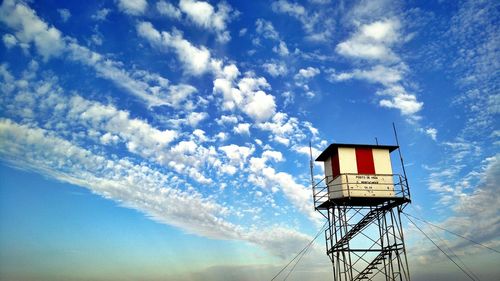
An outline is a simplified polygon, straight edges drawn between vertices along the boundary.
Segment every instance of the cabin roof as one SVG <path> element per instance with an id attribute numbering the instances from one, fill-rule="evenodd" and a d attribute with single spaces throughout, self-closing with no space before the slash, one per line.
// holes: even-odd
<path id="1" fill-rule="evenodd" d="M 382 145 L 360 144 L 354 144 L 336 143 L 332 143 L 317 157 L 315 161 L 326 161 L 330 155 L 331 156 L 334 152 L 335 151 L 337 151 L 337 148 L 342 147 L 359 148 L 357 147 L 364 148 L 371 148 L 388 149 L 390 153 L 400 147 L 399 146 L 393 145 Z"/>

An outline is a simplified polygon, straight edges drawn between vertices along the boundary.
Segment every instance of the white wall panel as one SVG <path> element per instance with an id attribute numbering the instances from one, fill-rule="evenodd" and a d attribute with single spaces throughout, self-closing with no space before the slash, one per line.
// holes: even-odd
<path id="1" fill-rule="evenodd" d="M 357 166 L 356 159 L 355 148 L 353 148 L 340 147 L 338 148 L 339 158 L 340 174 L 353 173 L 357 173 Z"/>
<path id="2" fill-rule="evenodd" d="M 375 173 L 378 174 L 392 174 L 392 168 L 389 150 L 385 149 L 374 149 L 376 148 L 372 149 L 373 161 L 374 159 Z"/>

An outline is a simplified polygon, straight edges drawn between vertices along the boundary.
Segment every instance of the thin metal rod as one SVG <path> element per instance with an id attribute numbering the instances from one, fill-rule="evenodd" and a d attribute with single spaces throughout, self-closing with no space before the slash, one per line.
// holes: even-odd
<path id="1" fill-rule="evenodd" d="M 393 236 L 394 242 L 395 244 L 399 242 L 398 239 L 398 234 L 397 236 L 396 233 L 397 229 L 399 235 L 399 227 L 395 218 L 394 209 L 391 209 L 390 214 L 393 231 Z M 399 276 L 399 280 L 402 281 L 403 281 L 403 278 L 401 272 L 402 272 L 401 261 L 400 250 L 397 250 L 395 251 L 397 260 L 398 260 L 397 264 Z"/>
<path id="2" fill-rule="evenodd" d="M 446 229 L 435 224 L 433 224 L 425 220 L 406 213 L 407 212 L 403 212 L 403 214 L 404 214 L 420 221 L 447 232 L 452 234 L 456 236 L 471 242 L 498 253 L 500 253 L 500 251 L 490 247 L 483 244 L 470 239 L 464 236 Z"/>
<path id="3" fill-rule="evenodd" d="M 394 240 L 394 245 L 391 241 L 390 234 L 391 236 L 390 228 L 394 226 L 392 224 L 390 225 L 387 218 L 388 213 L 382 213 L 382 218 L 385 230 L 385 237 L 388 248 L 388 261 L 387 268 L 388 272 L 387 274 L 390 278 L 388 279 L 393 280 L 395 280 L 394 272 L 393 259 L 393 254 L 394 248 L 393 250 L 392 246 L 397 244 Z"/>
<path id="4" fill-rule="evenodd" d="M 422 234 L 430 241 L 451 261 L 465 274 L 472 280 L 475 281 L 475 279 L 466 271 L 459 265 L 438 245 L 417 225 L 414 223 L 406 213 L 403 213 L 406 217 Z"/>
<path id="5" fill-rule="evenodd" d="M 311 141 L 309 141 L 310 159 L 310 164 L 309 162 L 310 168 L 311 185 L 313 192 L 313 196 L 315 196 L 315 186 L 313 170 L 313 163 L 312 150 L 312 146 Z"/>
<path id="6" fill-rule="evenodd" d="M 398 147 L 398 151 L 400 159 L 403 172 L 405 180 L 406 186 L 408 193 L 408 195 L 411 199 L 410 191 L 408 183 L 407 176 L 405 168 L 403 159 L 399 142 L 395 125 L 394 121 L 393 124 L 392 122 L 395 137 L 396 143 Z"/>
<path id="7" fill-rule="evenodd" d="M 475 279 L 480 280 L 480 279 L 465 263 L 451 248 L 451 246 L 449 246 L 445 239 L 441 238 L 433 229 L 432 227 L 430 228 L 429 228 L 436 239 L 437 238 L 443 244 L 445 248 L 452 256 L 453 257 L 458 260 L 461 264 Z"/>
<path id="8" fill-rule="evenodd" d="M 404 232 L 402 224 L 401 217 L 402 210 L 401 206 L 398 206 L 397 209 L 398 219 L 400 227 L 400 235 L 403 247 L 403 250 L 406 268 L 407 272 L 405 270 L 405 274 L 408 281 L 411 281 L 410 275 L 410 271 L 408 261 L 404 236 Z"/>
<path id="9" fill-rule="evenodd" d="M 383 251 L 384 249 L 384 240 L 383 225 L 381 222 L 381 214 L 378 214 L 377 216 L 378 226 L 380 238 L 380 251 Z M 385 257 L 382 261 L 383 261 L 383 271 L 386 281 L 390 280 L 389 279 L 389 275 L 388 277 L 387 270 L 388 266 L 387 265 Z"/>
<path id="10" fill-rule="evenodd" d="M 313 239 L 289 262 L 271 279 L 271 281 L 275 280 L 291 263 L 299 257 L 299 255 L 304 254 L 302 253 L 308 250 L 308 249 L 325 229 L 326 229 L 327 223 L 326 221 L 325 223 L 321 228 Z"/>

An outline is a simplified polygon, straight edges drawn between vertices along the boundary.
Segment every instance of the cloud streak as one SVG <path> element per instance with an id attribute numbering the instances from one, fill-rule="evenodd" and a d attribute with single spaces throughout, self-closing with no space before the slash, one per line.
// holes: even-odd
<path id="1" fill-rule="evenodd" d="M 112 60 L 81 45 L 73 38 L 65 36 L 56 28 L 48 25 L 36 15 L 35 11 L 22 3 L 17 3 L 14 1 L 6 0 L 0 8 L 1 21 L 15 31 L 16 39 L 22 44 L 34 45 L 38 53 L 46 60 L 53 58 L 66 58 L 72 61 L 81 63 L 94 69 L 97 75 L 109 80 L 119 87 L 134 95 L 144 101 L 148 106 L 171 105 L 177 103 L 172 100 L 172 96 L 187 95 L 196 91 L 194 87 L 185 84 L 177 85 L 170 85 L 168 79 L 164 78 L 157 74 L 149 73 L 145 71 L 139 71 L 131 72 L 123 69 L 121 62 Z"/>
<path id="2" fill-rule="evenodd" d="M 330 70 L 330 80 L 335 82 L 353 79 L 363 80 L 372 83 L 380 84 L 384 87 L 375 93 L 382 98 L 377 103 L 382 107 L 398 109 L 409 121 L 414 123 L 422 118 L 419 114 L 425 104 L 417 99 L 417 95 L 408 91 L 408 82 L 405 81 L 405 76 L 410 70 L 393 49 L 396 46 L 404 43 L 404 37 L 402 34 L 402 23 L 398 17 L 391 17 L 393 18 L 371 19 L 365 23 L 358 23 L 355 32 L 347 39 L 337 44 L 335 51 L 340 55 L 355 61 L 362 61 L 371 66 L 371 69 L 355 69 L 351 72 L 344 72 L 338 73 L 334 70 Z M 357 22 L 361 19 L 353 18 L 352 21 Z"/>

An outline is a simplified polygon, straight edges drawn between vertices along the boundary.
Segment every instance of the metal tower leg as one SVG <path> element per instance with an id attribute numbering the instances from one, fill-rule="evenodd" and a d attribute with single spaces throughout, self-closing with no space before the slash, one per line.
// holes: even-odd
<path id="1" fill-rule="evenodd" d="M 346 206 L 336 205 L 328 209 L 329 228 L 325 232 L 325 236 L 327 248 L 327 253 L 331 260 L 335 281 L 372 280 L 377 276 L 386 281 L 409 281 L 408 265 L 400 216 L 401 209 L 398 203 L 392 202 L 387 202 L 376 206 Z M 364 242 L 360 244 L 361 238 Z"/>

